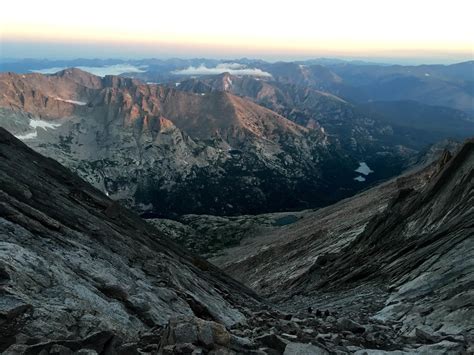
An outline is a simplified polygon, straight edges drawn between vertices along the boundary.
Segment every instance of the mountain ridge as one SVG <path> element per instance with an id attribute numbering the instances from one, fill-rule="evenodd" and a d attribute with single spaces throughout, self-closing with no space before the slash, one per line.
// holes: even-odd
<path id="1" fill-rule="evenodd" d="M 188 93 L 163 86 L 143 84 L 133 79 L 110 76 L 101 79 L 81 71 L 68 69 L 58 74 L 41 77 L 36 74 L 15 76 L 8 74 L 0 75 L 0 85 L 8 88 L 9 95 L 0 100 L 2 124 L 44 154 L 51 156 L 75 170 L 98 188 L 140 211 L 168 215 L 172 214 L 212 212 L 218 214 L 254 213 L 329 203 L 323 191 L 330 189 L 338 196 L 350 193 L 360 187 L 352 179 L 352 168 L 357 162 L 331 143 L 321 127 L 305 128 L 264 107 L 225 92 L 202 94 Z M 35 87 L 37 81 L 50 83 L 58 80 L 57 92 L 47 91 L 52 95 L 59 95 L 63 87 L 74 88 L 74 92 L 54 100 L 46 99 L 47 94 L 41 94 L 41 86 Z M 92 82 L 96 88 L 84 87 L 76 82 Z M 262 197 L 257 207 L 253 198 L 255 194 Z M 79 80 L 68 81 L 69 77 L 79 75 Z M 20 93 L 15 81 L 19 81 L 23 86 Z M 50 110 L 51 102 L 55 102 L 54 110 Z M 33 80 L 27 90 L 28 78 Z M 335 169 L 336 160 L 341 168 Z M 45 130 L 32 125 L 41 125 Z"/>

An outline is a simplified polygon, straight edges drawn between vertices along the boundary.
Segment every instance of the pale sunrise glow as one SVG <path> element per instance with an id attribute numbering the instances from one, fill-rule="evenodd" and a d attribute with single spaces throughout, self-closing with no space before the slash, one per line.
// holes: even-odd
<path id="1" fill-rule="evenodd" d="M 299 55 L 407 55 L 414 56 L 448 54 L 472 55 L 474 44 L 474 28 L 472 21 L 473 6 L 470 0 L 435 1 L 421 0 L 382 1 L 378 0 L 292 1 L 186 1 L 182 0 L 164 1 L 99 1 L 85 0 L 77 2 L 55 0 L 37 1 L 29 0 L 20 2 L 7 1 L 3 3 L 0 15 L 2 42 L 7 43 L 37 42 L 118 46 L 125 46 L 144 54 L 152 54 L 159 48 L 166 48 L 171 53 L 208 54 L 213 52 L 232 55 L 294 54 Z"/>

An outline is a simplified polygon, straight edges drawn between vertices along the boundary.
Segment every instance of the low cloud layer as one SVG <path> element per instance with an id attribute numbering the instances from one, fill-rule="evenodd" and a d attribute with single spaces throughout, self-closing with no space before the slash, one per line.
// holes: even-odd
<path id="1" fill-rule="evenodd" d="M 237 63 L 222 63 L 213 68 L 209 68 L 204 65 L 201 65 L 198 67 L 191 66 L 185 69 L 173 71 L 173 74 L 182 75 L 215 75 L 227 72 L 233 75 L 245 75 L 266 77 L 270 77 L 271 74 L 260 69 L 256 68 L 249 68 L 244 65 Z"/>
<path id="2" fill-rule="evenodd" d="M 100 67 L 77 66 L 77 68 L 95 75 L 103 77 L 107 75 L 119 75 L 125 73 L 135 73 L 142 72 L 146 71 L 133 65 L 125 64 L 118 64 L 116 65 L 112 65 Z M 62 70 L 67 69 L 66 67 L 52 67 L 54 68 L 49 68 L 37 70 L 32 70 L 32 72 L 44 74 L 53 74 Z"/>

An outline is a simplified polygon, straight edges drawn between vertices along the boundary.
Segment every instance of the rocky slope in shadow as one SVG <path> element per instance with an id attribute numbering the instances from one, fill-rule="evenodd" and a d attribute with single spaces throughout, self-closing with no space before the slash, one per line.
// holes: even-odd
<path id="1" fill-rule="evenodd" d="M 335 211 L 338 205 L 344 212 L 346 203 L 336 204 L 334 209 L 327 207 L 317 213 L 315 209 L 253 215 L 227 216 L 218 216 L 199 214 L 178 216 L 173 219 L 157 218 L 147 218 L 146 221 L 152 224 L 169 238 L 197 254 L 207 259 L 220 260 L 219 256 L 224 256 L 228 253 L 228 249 L 247 243 L 251 245 L 254 240 L 258 242 L 265 236 L 276 236 L 279 230 L 286 231 L 289 225 L 294 224 L 303 219 L 308 221 L 312 218 L 316 218 L 321 211 Z M 412 168 L 404 173 L 407 177 L 438 160 L 446 150 L 453 152 L 462 147 L 462 142 L 451 140 L 444 140 L 424 150 L 413 159 L 410 164 Z M 380 206 L 395 196 L 397 192 L 397 185 L 389 183 L 376 188 L 381 194 Z M 422 186 L 425 180 L 426 172 L 420 175 L 417 179 L 413 179 L 409 184 L 415 184 L 415 180 L 420 180 L 416 185 Z M 327 217 L 323 217 L 328 224 L 332 218 L 338 221 L 340 214 L 335 213 L 329 213 Z M 379 210 L 372 210 L 373 215 Z M 365 216 L 370 216 L 367 210 Z M 360 197 L 366 193 L 359 193 Z M 365 217 L 361 216 L 361 223 Z M 356 201 L 362 201 L 358 197 Z M 306 233 L 302 229 L 301 234 Z"/>
<path id="2" fill-rule="evenodd" d="M 291 299 L 292 309 L 283 303 L 273 306 L 263 301 L 250 290 L 227 276 L 214 266 L 175 245 L 155 229 L 98 191 L 57 163 L 34 152 L 4 130 L 0 129 L 0 349 L 6 354 L 177 354 L 199 353 L 208 354 L 361 354 L 400 350 L 404 353 L 469 353 L 469 333 L 458 334 L 445 328 L 436 334 L 421 329 L 418 318 L 412 321 L 417 326 L 414 337 L 404 336 L 403 324 L 382 313 L 377 319 L 360 316 L 365 307 L 363 299 L 356 304 L 358 317 L 350 317 L 326 297 L 318 309 L 301 309 L 301 298 Z M 299 290 L 308 296 L 305 307 L 322 299 L 312 292 L 310 278 L 320 271 L 317 267 L 325 264 L 317 262 L 292 283 L 286 285 L 286 294 Z M 332 298 L 343 299 L 344 291 L 336 288 Z M 365 296 L 357 289 L 349 288 L 354 303 L 354 294 Z M 449 307 L 457 307 L 463 299 L 458 299 Z M 288 228 L 301 223 L 303 219 L 288 224 Z M 446 277 L 446 285 L 452 285 L 451 278 Z M 441 191 L 443 183 L 433 189 Z M 439 309 L 446 303 L 437 303 Z M 406 182 L 412 185 L 413 178 Z"/>
<path id="3" fill-rule="evenodd" d="M 451 159 L 449 154 L 445 155 L 441 171 L 431 178 L 424 190 L 401 189 L 398 195 L 382 213 L 374 217 L 360 235 L 337 255 L 333 255 L 330 262 L 320 268 L 316 265 L 312 270 L 295 283 L 307 290 L 312 289 L 329 289 L 376 281 L 389 285 L 390 297 L 377 316 L 395 318 L 404 323 L 404 331 L 411 331 L 414 324 L 421 324 L 430 331 L 453 333 L 467 332 L 472 338 L 474 330 L 471 320 L 474 316 L 472 301 L 474 293 L 474 209 L 474 140 L 469 140 Z"/>
<path id="4" fill-rule="evenodd" d="M 211 264 L 190 254 L 167 239 L 133 213 L 129 212 L 71 173 L 61 165 L 34 152 L 4 130 L 0 128 L 0 330 L 3 350 L 11 342 L 30 344 L 53 339 L 78 339 L 99 331 L 109 331 L 126 340 L 137 338 L 140 332 L 166 323 L 170 317 L 195 315 L 230 326 L 246 319 L 246 312 L 259 304 L 258 297 L 251 291 L 228 277 Z"/>
<path id="5" fill-rule="evenodd" d="M 472 304 L 474 273 L 474 213 L 472 208 L 474 197 L 474 140 L 469 140 L 453 157 L 447 152 L 436 162 L 418 172 L 409 174 L 334 205 L 314 212 L 309 212 L 298 221 L 281 229 L 243 241 L 241 246 L 230 249 L 223 255 L 211 260 L 261 293 L 270 296 L 285 309 L 293 311 L 329 307 L 361 322 L 365 319 L 378 319 L 399 322 L 399 333 L 408 338 L 420 336 L 422 332 L 432 336 L 433 341 L 447 335 L 460 337 L 472 345 L 474 330 L 470 320 L 474 317 Z"/>

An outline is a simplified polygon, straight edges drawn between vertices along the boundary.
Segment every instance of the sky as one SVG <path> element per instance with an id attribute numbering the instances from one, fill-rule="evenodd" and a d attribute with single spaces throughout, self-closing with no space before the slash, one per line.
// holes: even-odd
<path id="1" fill-rule="evenodd" d="M 67 0 L 24 0 L 3 2 L 0 14 L 1 57 L 59 58 L 92 57 L 96 58 L 195 57 L 199 56 L 225 58 L 247 57 L 267 59 L 304 59 L 316 57 L 387 58 L 418 58 L 425 61 L 437 62 L 471 60 L 474 52 L 474 27 L 472 20 L 474 0 L 325 0 L 293 0 L 289 1 L 245 0 L 232 1 L 138 0 L 92 0 L 71 1 Z"/>

